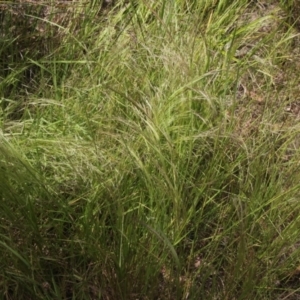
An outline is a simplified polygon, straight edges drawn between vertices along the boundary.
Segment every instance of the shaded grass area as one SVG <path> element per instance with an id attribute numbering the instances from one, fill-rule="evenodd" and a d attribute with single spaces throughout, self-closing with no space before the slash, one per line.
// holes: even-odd
<path id="1" fill-rule="evenodd" d="M 1 49 L 10 59 L 1 72 L 1 97 L 0 191 L 1 195 L 0 288 L 4 299 L 140 299 L 288 299 L 300 297 L 297 285 L 299 260 L 299 127 L 297 119 L 297 92 L 298 34 L 288 21 L 289 17 L 276 3 L 240 1 L 162 1 L 150 2 L 121 1 L 101 9 L 95 0 L 88 7 L 77 2 L 41 16 L 30 11 L 22 16 L 34 28 L 32 19 L 41 21 L 39 29 L 50 33 L 37 53 L 31 49 L 24 51 L 18 35 L 10 30 L 10 15 L 6 13 L 2 20 L 8 35 L 2 35 Z M 59 13 L 64 12 L 64 18 L 53 18 Z M 8 53 L 7 44 L 15 45 Z M 31 76 L 23 72 L 29 67 Z"/>

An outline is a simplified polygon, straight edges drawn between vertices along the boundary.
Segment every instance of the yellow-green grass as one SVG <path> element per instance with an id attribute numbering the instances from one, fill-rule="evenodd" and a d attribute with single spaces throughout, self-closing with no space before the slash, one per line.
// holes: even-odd
<path id="1" fill-rule="evenodd" d="M 0 90 L 1 94 L 0 205 L 0 288 L 2 299 L 290 299 L 298 296 L 299 236 L 299 127 L 297 117 L 299 41 L 297 29 L 291 26 L 288 13 L 276 2 L 231 1 L 144 0 L 140 1 L 117 1 L 100 9 L 100 2 L 93 1 L 87 6 L 80 1 L 60 7 L 46 7 L 52 14 L 42 15 L 39 8 L 26 5 L 18 28 L 10 29 L 15 16 L 13 10 L 4 14 L 1 21 L 5 32 L 1 37 L 0 52 L 8 58 L 2 62 Z M 33 34 L 26 36 L 20 34 L 24 28 Z M 57 17 L 60 12 L 65 12 L 64 18 Z"/>

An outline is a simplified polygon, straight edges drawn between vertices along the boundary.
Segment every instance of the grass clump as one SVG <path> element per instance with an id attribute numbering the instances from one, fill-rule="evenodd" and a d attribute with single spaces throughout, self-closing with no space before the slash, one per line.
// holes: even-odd
<path id="1" fill-rule="evenodd" d="M 299 138 L 297 90 L 297 31 L 288 24 L 288 16 L 277 2 L 255 3 L 248 1 L 162 1 L 118 1 L 101 7 L 94 1 L 89 7 L 80 2 L 63 5 L 64 20 L 27 13 L 23 17 L 28 23 L 38 20 L 50 37 L 37 54 L 22 47 L 14 50 L 5 72 L 1 73 L 2 109 L 1 113 L 0 190 L 2 204 L 0 212 L 1 290 L 3 299 L 166 299 L 285 299 L 300 296 L 297 286 L 299 258 L 298 236 L 299 214 Z M 1 47 L 2 53 L 20 37 L 11 32 Z M 30 68 L 32 77 L 23 77 L 24 68 Z M 1 20 L 9 33 L 9 20 Z"/>

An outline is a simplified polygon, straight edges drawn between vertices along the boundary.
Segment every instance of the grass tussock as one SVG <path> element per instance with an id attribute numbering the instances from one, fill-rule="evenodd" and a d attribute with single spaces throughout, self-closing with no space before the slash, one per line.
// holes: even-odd
<path id="1" fill-rule="evenodd" d="M 298 286 L 300 257 L 298 228 L 300 224 L 299 123 L 298 82 L 299 36 L 290 5 L 273 1 L 125 1 L 92 1 L 88 6 L 80 1 L 47 3 L 23 2 L 16 6 L 4 2 L 10 8 L 0 11 L 2 28 L 0 48 L 1 55 L 0 168 L 0 265 L 0 289 L 2 299 L 135 299 L 299 299 L 300 293 Z"/>

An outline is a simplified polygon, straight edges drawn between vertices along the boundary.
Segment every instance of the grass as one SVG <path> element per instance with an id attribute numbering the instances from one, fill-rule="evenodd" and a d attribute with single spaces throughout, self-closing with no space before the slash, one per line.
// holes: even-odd
<path id="1" fill-rule="evenodd" d="M 298 93 L 299 35 L 290 18 L 290 7 L 277 2 L 223 1 L 120 1 L 103 7 L 95 0 L 88 6 L 77 3 L 46 6 L 24 4 L 1 13 L 0 17 L 4 30 L 0 45 L 2 68 L 0 72 L 1 111 L 0 180 L 1 209 L 0 244 L 0 289 L 2 299 L 299 299 L 299 190 L 299 154 Z M 19 22 L 14 28 L 10 27 L 17 15 Z"/>

